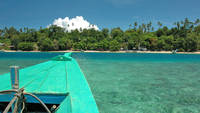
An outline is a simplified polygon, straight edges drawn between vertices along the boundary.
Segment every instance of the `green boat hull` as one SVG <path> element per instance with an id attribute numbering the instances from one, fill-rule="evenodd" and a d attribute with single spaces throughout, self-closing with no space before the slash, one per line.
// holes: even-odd
<path id="1" fill-rule="evenodd" d="M 59 104 L 55 102 L 60 102 L 58 108 L 56 109 L 56 113 L 99 113 L 96 103 L 86 79 L 78 64 L 76 60 L 71 57 L 71 53 L 66 53 L 65 55 L 54 57 L 52 60 L 39 64 L 22 69 L 20 69 L 19 74 L 19 87 L 25 89 L 25 92 L 32 93 L 36 95 L 38 95 L 38 97 L 42 97 L 41 100 L 42 100 L 49 104 Z M 11 84 L 10 75 L 8 72 L 7 74 L 1 75 L 0 76 L 0 82 L 4 82 L 4 83 L 0 85 L 0 91 L 12 89 Z M 2 97 L 6 95 L 0 95 L 0 102 L 2 102 L 3 98 L 6 100 L 3 101 L 8 101 L 12 99 L 11 97 L 6 97 Z M 27 97 L 27 99 L 29 99 L 29 103 L 33 102 L 33 101 Z"/>

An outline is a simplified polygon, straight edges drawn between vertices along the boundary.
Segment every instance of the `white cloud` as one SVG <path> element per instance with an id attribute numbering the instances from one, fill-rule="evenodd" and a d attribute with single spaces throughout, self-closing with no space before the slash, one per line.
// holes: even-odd
<path id="1" fill-rule="evenodd" d="M 100 29 L 96 26 L 98 25 L 91 24 L 81 16 L 76 16 L 75 18 L 71 18 L 71 19 L 68 17 L 63 18 L 63 19 L 61 18 L 55 19 L 52 25 L 56 25 L 65 29 L 65 30 L 70 32 L 71 31 L 76 29 L 80 31 L 80 29 L 90 29 L 95 28 L 93 29 L 98 30 Z"/>

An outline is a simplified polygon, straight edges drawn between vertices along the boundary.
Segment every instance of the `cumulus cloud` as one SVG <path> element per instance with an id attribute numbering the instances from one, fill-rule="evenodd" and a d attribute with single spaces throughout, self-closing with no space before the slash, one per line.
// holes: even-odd
<path id="1" fill-rule="evenodd" d="M 80 31 L 82 28 L 82 30 L 85 29 L 92 29 L 92 28 L 96 30 L 100 30 L 99 29 L 97 26 L 98 25 L 91 24 L 81 16 L 76 16 L 75 18 L 71 18 L 71 19 L 68 17 L 63 18 L 63 19 L 61 18 L 55 19 L 53 23 L 53 24 L 50 25 L 55 25 L 63 28 L 67 31 L 69 31 L 69 32 L 73 30 L 77 30 L 76 29 Z"/>

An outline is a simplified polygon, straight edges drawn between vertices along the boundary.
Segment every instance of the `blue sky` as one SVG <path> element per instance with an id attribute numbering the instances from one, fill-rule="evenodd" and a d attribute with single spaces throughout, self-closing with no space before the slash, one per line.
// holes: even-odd
<path id="1" fill-rule="evenodd" d="M 72 18 L 76 16 L 82 16 L 91 23 L 96 25 L 100 28 L 109 28 L 120 27 L 123 29 L 127 29 L 131 23 L 136 21 L 140 23 L 145 22 L 151 21 L 155 24 L 157 21 L 161 21 L 164 25 L 171 26 L 173 22 L 177 21 L 182 20 L 186 17 L 192 20 L 197 19 L 195 18 L 200 18 L 200 10 L 199 3 L 200 5 L 200 0 L 0 0 L 0 28 L 13 26 L 17 28 L 24 27 L 37 28 L 41 27 L 39 26 L 45 27 L 50 24 L 52 24 L 55 19 L 60 18 L 68 17 Z"/>

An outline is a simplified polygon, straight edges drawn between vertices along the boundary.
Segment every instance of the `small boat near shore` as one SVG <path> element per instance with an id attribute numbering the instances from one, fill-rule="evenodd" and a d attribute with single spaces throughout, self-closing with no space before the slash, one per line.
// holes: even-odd
<path id="1" fill-rule="evenodd" d="M 11 73 L 7 73 L 0 76 L 0 83 L 1 81 L 0 90 L 0 113 L 12 112 L 15 113 L 35 112 L 46 113 L 99 113 L 95 100 L 93 96 L 90 88 L 86 80 L 84 75 L 75 59 L 71 57 L 71 53 L 65 53 L 64 55 L 60 55 L 53 58 L 49 61 L 32 66 L 22 69 L 18 70 L 18 66 L 11 67 Z"/>
<path id="2" fill-rule="evenodd" d="M 172 50 L 172 54 L 176 54 L 178 50 L 176 49 L 177 50 Z"/>

